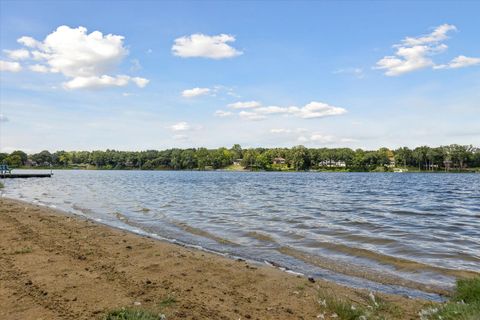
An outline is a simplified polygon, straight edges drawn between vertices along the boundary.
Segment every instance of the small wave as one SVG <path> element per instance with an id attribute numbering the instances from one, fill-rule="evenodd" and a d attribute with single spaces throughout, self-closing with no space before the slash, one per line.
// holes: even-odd
<path id="1" fill-rule="evenodd" d="M 147 213 L 151 211 L 151 209 L 143 207 L 137 210 L 134 211 L 136 212 Z"/>
<path id="2" fill-rule="evenodd" d="M 93 212 L 93 210 L 79 206 L 76 204 L 75 203 L 72 207 L 72 209 L 77 210 L 75 211 L 80 211 L 82 213 L 86 215 L 91 215 Z"/>
<path id="3" fill-rule="evenodd" d="M 221 244 L 239 246 L 238 244 L 227 239 L 223 238 L 220 237 L 201 229 L 190 226 L 183 222 L 180 222 L 170 221 L 171 223 L 189 233 L 192 234 L 206 238 L 213 240 Z"/>
<path id="4" fill-rule="evenodd" d="M 278 252 L 323 269 L 330 270 L 336 273 L 357 277 L 386 285 L 400 286 L 432 293 L 443 295 L 448 295 L 449 291 L 443 288 L 427 285 L 414 281 L 405 279 L 390 273 L 384 272 L 381 273 L 371 268 L 351 263 L 346 263 L 343 261 L 335 260 L 326 256 L 322 256 L 312 255 L 303 251 L 288 247 L 281 247 L 276 249 Z"/>
<path id="5" fill-rule="evenodd" d="M 276 243 L 275 239 L 274 239 L 270 236 L 266 234 L 254 231 L 249 231 L 251 232 L 246 233 L 246 236 L 253 238 L 257 240 L 265 242 Z"/>
<path id="6" fill-rule="evenodd" d="M 423 271 L 432 271 L 447 276 L 451 276 L 461 278 L 466 278 L 480 275 L 476 272 L 467 270 L 459 270 L 440 267 L 427 264 L 399 257 L 392 256 L 369 250 L 362 248 L 354 247 L 339 243 L 323 242 L 316 241 L 308 244 L 309 247 L 316 248 L 321 248 L 333 251 L 334 252 L 339 252 L 351 256 L 369 259 L 384 264 L 390 265 L 399 270 L 414 272 Z"/>

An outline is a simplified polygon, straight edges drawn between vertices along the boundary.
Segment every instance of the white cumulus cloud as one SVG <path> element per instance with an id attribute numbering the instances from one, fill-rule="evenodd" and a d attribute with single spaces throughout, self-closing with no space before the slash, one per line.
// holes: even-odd
<path id="1" fill-rule="evenodd" d="M 5 72 L 5 71 L 12 72 L 18 72 L 22 70 L 22 66 L 17 62 L 13 62 L 2 60 L 0 60 L 0 71 Z"/>
<path id="2" fill-rule="evenodd" d="M 448 33 L 457 29 L 454 25 L 444 24 L 437 27 L 429 34 L 418 37 L 407 37 L 400 42 L 402 43 L 392 46 L 397 49 L 394 55 L 384 57 L 378 61 L 375 68 L 385 71 L 385 75 L 390 76 L 396 76 L 417 70 L 427 68 L 439 69 L 464 67 L 478 64 L 477 58 L 469 58 L 464 56 L 460 56 L 454 59 L 447 65 L 436 65 L 431 57 L 447 50 L 448 46 L 441 42 L 448 39 Z"/>
<path id="3" fill-rule="evenodd" d="M 143 88 L 151 81 L 145 78 L 139 77 L 133 77 L 131 78 L 130 78 L 132 82 L 134 82 L 138 87 Z"/>
<path id="4" fill-rule="evenodd" d="M 178 38 L 174 40 L 174 44 L 171 49 L 174 55 L 186 58 L 195 57 L 201 57 L 215 59 L 233 58 L 244 53 L 227 44 L 236 40 L 234 36 L 226 34 L 211 36 L 203 34 L 193 34 L 191 35 Z"/>
<path id="5" fill-rule="evenodd" d="M 480 64 L 480 58 L 469 57 L 463 56 L 465 55 L 461 55 L 457 57 L 456 57 L 449 62 L 448 64 L 440 65 L 433 67 L 436 69 L 453 69 L 467 67 L 476 65 Z"/>
<path id="6" fill-rule="evenodd" d="M 62 85 L 68 89 L 93 88 L 100 88 L 114 86 L 124 86 L 130 83 L 134 83 L 139 87 L 145 87 L 149 81 L 144 78 L 113 74 L 124 58 L 128 55 L 128 51 L 124 44 L 124 36 L 109 34 L 104 35 L 100 30 L 89 33 L 85 27 L 72 28 L 64 25 L 51 32 L 42 42 L 27 36 L 20 37 L 17 42 L 29 48 L 31 52 L 25 49 L 14 50 L 6 52 L 13 59 L 26 59 L 30 57 L 38 63 L 29 67 L 30 70 L 37 72 L 49 72 L 60 73 L 70 79 Z"/>
<path id="7" fill-rule="evenodd" d="M 199 96 L 205 95 L 211 92 L 211 89 L 207 88 L 203 88 L 195 87 L 197 88 L 187 89 L 182 91 L 182 96 L 186 98 L 191 98 Z"/>
<path id="8" fill-rule="evenodd" d="M 244 119 L 249 120 L 255 121 L 262 120 L 266 119 L 266 116 L 257 112 L 244 111 L 240 111 L 242 112 L 239 112 L 239 116 Z"/>
<path id="9" fill-rule="evenodd" d="M 261 106 L 261 103 L 257 101 L 246 101 L 244 102 L 239 102 L 228 104 L 229 109 L 230 108 L 237 109 L 243 109 L 256 108 Z"/>
<path id="10" fill-rule="evenodd" d="M 190 125 L 186 122 L 179 122 L 175 124 L 169 127 L 173 131 L 186 131 L 190 129 Z"/>
<path id="11" fill-rule="evenodd" d="M 277 115 L 281 114 L 294 116 L 305 119 L 320 118 L 329 116 L 333 116 L 345 114 L 347 111 L 346 109 L 339 107 L 332 106 L 328 104 L 320 102 L 313 101 L 302 107 L 292 106 L 286 107 L 272 106 L 260 107 L 252 109 L 248 111 L 241 111 L 239 114 L 240 117 L 249 120 L 259 120 L 266 119 L 268 115 Z"/>
<path id="12" fill-rule="evenodd" d="M 16 50 L 4 50 L 4 51 L 10 59 L 15 60 L 24 60 L 29 58 L 30 57 L 30 53 L 28 50 L 24 49 L 18 49 Z"/>
<path id="13" fill-rule="evenodd" d="M 69 81 L 63 84 L 64 88 L 69 89 L 86 89 L 88 88 L 97 89 L 105 87 L 117 86 L 118 87 L 126 86 L 130 80 L 130 76 L 121 75 L 113 77 L 108 75 L 104 75 L 99 77 L 95 76 L 85 77 L 76 77 Z"/>
<path id="14" fill-rule="evenodd" d="M 46 73 L 50 71 L 48 67 L 44 65 L 38 64 L 33 64 L 35 65 L 30 65 L 29 68 L 31 71 L 41 73 Z"/>

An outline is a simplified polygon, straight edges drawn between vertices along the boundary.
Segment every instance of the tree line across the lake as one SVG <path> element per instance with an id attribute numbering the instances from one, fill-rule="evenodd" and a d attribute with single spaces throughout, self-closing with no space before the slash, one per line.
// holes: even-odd
<path id="1" fill-rule="evenodd" d="M 230 148 L 224 148 L 212 149 L 200 148 L 136 151 L 138 152 L 109 150 L 103 151 L 59 151 L 52 153 L 45 151 L 29 155 L 22 151 L 15 151 L 11 153 L 0 153 L 0 163 L 7 164 L 13 168 L 32 167 L 43 168 L 47 167 L 62 168 L 109 169 L 175 170 L 203 170 L 216 169 L 239 170 L 266 170 L 293 171 L 316 170 L 349 171 L 392 171 L 398 168 L 407 168 L 411 170 L 440 171 L 464 171 L 473 168 L 480 168 L 480 148 L 469 145 L 452 145 L 436 147 L 423 146 L 412 149 L 404 147 L 393 150 L 386 148 L 381 148 L 377 150 L 368 150 L 344 148 L 307 148 L 303 146 L 298 146 L 290 148 L 255 148 L 243 149 L 237 144 Z"/>

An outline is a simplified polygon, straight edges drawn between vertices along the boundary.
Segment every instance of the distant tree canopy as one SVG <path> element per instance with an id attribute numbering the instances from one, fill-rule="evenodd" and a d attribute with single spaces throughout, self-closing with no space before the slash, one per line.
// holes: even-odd
<path id="1" fill-rule="evenodd" d="M 34 167 L 66 167 L 108 169 L 179 170 L 197 170 L 220 169 L 234 165 L 253 170 L 292 170 L 296 171 L 313 170 L 325 170 L 370 171 L 382 169 L 388 170 L 397 167 L 407 167 L 433 171 L 437 170 L 452 169 L 462 170 L 467 168 L 480 167 L 480 149 L 472 146 L 456 145 L 433 147 L 424 146 L 411 149 L 404 147 L 393 150 L 382 148 L 375 150 L 368 150 L 344 148 L 307 148 L 303 146 L 298 146 L 290 148 L 257 148 L 243 149 L 237 144 L 229 149 L 225 148 L 211 149 L 202 148 L 157 150 L 140 151 L 136 152 L 111 150 L 101 151 L 58 151 L 51 153 L 45 150 L 35 154 L 28 155 L 22 151 L 15 151 L 11 153 L 0 153 L 0 163 L 5 163 L 14 168 L 29 166 Z"/>

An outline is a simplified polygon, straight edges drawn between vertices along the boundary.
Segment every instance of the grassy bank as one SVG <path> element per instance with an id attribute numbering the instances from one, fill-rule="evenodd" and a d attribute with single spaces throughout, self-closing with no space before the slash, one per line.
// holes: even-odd
<path id="1" fill-rule="evenodd" d="M 446 303 L 439 305 L 433 305 L 426 309 L 423 309 L 419 314 L 421 320 L 480 320 L 480 277 L 475 278 L 471 279 L 458 280 L 455 292 L 451 300 Z"/>

